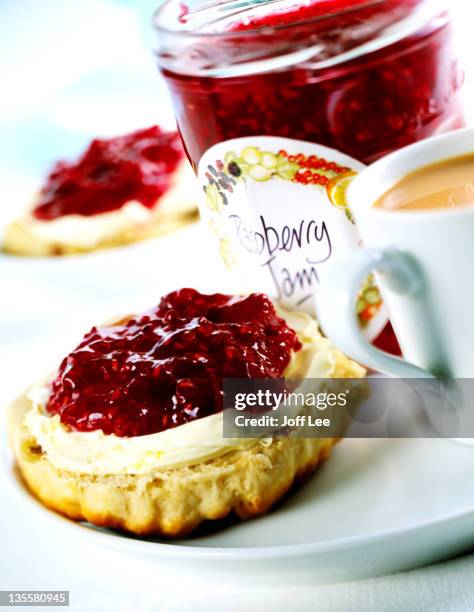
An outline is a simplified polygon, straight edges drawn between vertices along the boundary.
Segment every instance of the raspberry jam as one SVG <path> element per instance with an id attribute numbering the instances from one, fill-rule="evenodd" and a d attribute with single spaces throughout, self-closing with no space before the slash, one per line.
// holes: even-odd
<path id="1" fill-rule="evenodd" d="M 188 156 L 196 169 L 202 156 L 211 146 L 234 138 L 265 135 L 296 139 L 328 146 L 367 164 L 403 146 L 464 125 L 461 91 L 464 76 L 456 55 L 451 17 L 440 0 L 262 0 L 246 3 L 220 3 L 214 10 L 206 0 L 195 0 L 183 9 L 182 0 L 168 0 L 157 13 L 155 22 L 159 33 L 158 61 L 173 98 L 177 121 Z M 398 350 L 392 330 L 388 328 L 383 338 L 384 348 Z"/>
<path id="2" fill-rule="evenodd" d="M 70 214 L 90 216 L 119 209 L 129 201 L 134 200 L 151 209 L 171 185 L 173 172 L 184 155 L 178 134 L 174 132 L 163 132 L 157 125 L 122 136 L 105 140 L 94 140 L 76 163 L 58 162 L 49 176 L 39 195 L 39 200 L 33 213 L 36 218 L 46 221 Z"/>
<path id="3" fill-rule="evenodd" d="M 46 411 L 53 415 L 58 413 L 63 424 L 74 430 L 83 431 L 101 430 L 105 433 L 121 436 L 139 436 L 159 432 L 218 412 L 223 409 L 222 383 L 224 378 L 279 378 L 289 363 L 292 352 L 302 348 L 297 336 L 276 313 L 270 299 L 261 293 L 243 297 L 218 294 L 204 295 L 192 289 L 183 289 L 164 296 L 157 307 L 122 324 L 92 329 L 75 350 L 64 359 L 51 389 Z"/>
<path id="4" fill-rule="evenodd" d="M 213 21 L 203 8 L 201 21 L 185 14 L 180 17 L 189 29 L 172 34 L 166 22 L 160 32 L 160 64 L 173 98 L 178 124 L 189 157 L 196 167 L 204 152 L 214 144 L 237 137 L 256 135 L 280 136 L 322 144 L 339 150 L 365 163 L 369 163 L 389 152 L 437 133 L 462 126 L 463 118 L 459 92 L 463 78 L 454 50 L 451 24 L 447 12 L 433 10 L 431 0 L 314 0 L 310 2 L 295 2 L 291 9 L 286 2 L 260 2 L 225 19 L 221 16 Z M 428 16 L 412 25 L 408 34 L 404 22 L 425 9 Z M 174 1 L 170 0 L 157 16 L 159 30 Z M 310 54 L 299 62 L 296 56 L 306 49 Z M 393 28 L 397 26 L 399 33 L 394 41 Z"/>

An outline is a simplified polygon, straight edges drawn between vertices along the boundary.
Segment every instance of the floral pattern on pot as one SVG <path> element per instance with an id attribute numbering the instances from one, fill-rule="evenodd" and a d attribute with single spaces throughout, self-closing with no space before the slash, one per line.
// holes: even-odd
<path id="1" fill-rule="evenodd" d="M 232 193 L 237 181 L 244 181 L 249 179 L 259 182 L 265 182 L 275 178 L 315 187 L 326 191 L 329 199 L 332 204 L 343 211 L 349 220 L 354 223 L 352 215 L 347 205 L 346 192 L 352 178 L 356 174 L 351 168 L 343 166 L 314 155 L 307 156 L 303 154 L 290 155 L 283 149 L 276 153 L 262 150 L 258 147 L 248 146 L 239 153 L 231 151 L 224 156 L 224 160 L 216 160 L 215 165 L 208 165 L 206 175 L 209 184 L 203 187 L 209 209 L 215 212 L 221 212 L 223 206 L 228 205 L 228 194 Z"/>

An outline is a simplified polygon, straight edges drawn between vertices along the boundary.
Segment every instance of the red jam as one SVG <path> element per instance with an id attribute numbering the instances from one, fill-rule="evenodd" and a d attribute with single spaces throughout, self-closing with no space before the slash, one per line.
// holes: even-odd
<path id="1" fill-rule="evenodd" d="M 339 150 L 365 163 L 369 163 L 393 150 L 443 131 L 463 125 L 462 108 L 459 93 L 463 76 L 456 58 L 449 19 L 444 12 L 429 18 L 416 32 L 382 48 L 327 67 L 316 67 L 318 61 L 334 58 L 364 43 L 378 40 L 389 25 L 408 17 L 421 0 L 381 0 L 374 2 L 358 0 L 314 0 L 310 3 L 296 2 L 294 7 L 283 12 L 275 11 L 271 2 L 266 13 L 248 20 L 241 12 L 229 31 L 205 36 L 190 37 L 190 44 L 177 51 L 173 71 L 164 52 L 162 61 L 163 71 L 174 99 L 178 124 L 188 154 L 195 167 L 208 147 L 228 139 L 254 135 L 272 135 L 319 143 Z M 265 57 L 284 49 L 285 53 L 320 44 L 322 50 L 313 62 L 291 64 L 265 72 Z M 263 59 L 261 71 L 245 73 L 245 59 L 256 54 Z M 226 65 L 237 66 L 240 57 L 242 65 L 242 76 L 225 76 Z M 179 66 L 192 65 L 194 58 L 199 58 L 199 70 L 180 73 Z M 206 67 L 223 66 L 220 77 L 206 76 Z M 185 55 L 179 63 L 180 53 Z"/>
<path id="2" fill-rule="evenodd" d="M 48 178 L 39 195 L 39 201 L 33 213 L 36 218 L 46 221 L 70 214 L 90 216 L 119 209 L 130 200 L 136 200 L 148 208 L 154 207 L 158 200 L 170 187 L 173 173 L 184 155 L 179 137 L 176 132 L 163 132 L 157 125 L 122 136 L 105 140 L 94 140 L 76 163 L 58 162 Z"/>
<path id="3" fill-rule="evenodd" d="M 279 378 L 290 361 L 291 353 L 302 348 L 297 336 L 276 313 L 270 299 L 261 293 L 243 297 L 218 294 L 204 295 L 192 289 L 183 289 L 163 297 L 159 306 L 120 325 L 92 329 L 76 349 L 64 359 L 52 387 L 47 409 L 50 414 L 59 414 L 62 422 L 73 430 L 84 431 L 101 430 L 105 433 L 121 436 L 139 436 L 159 432 L 222 411 L 223 407 L 223 378 Z"/>

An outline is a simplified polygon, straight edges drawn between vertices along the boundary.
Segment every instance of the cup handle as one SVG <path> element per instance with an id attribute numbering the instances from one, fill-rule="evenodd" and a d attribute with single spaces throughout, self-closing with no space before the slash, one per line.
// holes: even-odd
<path id="1" fill-rule="evenodd" d="M 397 250 L 384 250 L 360 249 L 345 258 L 328 263 L 325 275 L 328 281 L 319 288 L 316 298 L 317 313 L 323 332 L 342 350 L 355 360 L 375 370 L 401 378 L 436 378 L 433 374 L 400 358 L 388 354 L 376 348 L 366 340 L 360 330 L 355 311 L 355 302 L 362 282 L 370 273 L 377 271 L 384 275 L 386 284 L 396 293 L 421 301 L 423 292 L 423 275 L 415 260 L 407 254 Z"/>

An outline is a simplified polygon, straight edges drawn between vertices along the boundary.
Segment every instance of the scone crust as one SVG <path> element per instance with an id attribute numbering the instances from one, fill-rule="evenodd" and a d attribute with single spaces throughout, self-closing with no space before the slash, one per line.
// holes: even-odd
<path id="1" fill-rule="evenodd" d="M 171 215 L 155 215 L 147 222 L 116 233 L 96 243 L 90 247 L 82 247 L 76 244 L 70 244 L 44 240 L 31 230 L 23 220 L 14 221 L 6 228 L 0 250 L 10 255 L 32 257 L 49 257 L 71 255 L 77 255 L 89 252 L 122 246 L 170 233 L 185 226 L 199 218 L 197 209 L 190 205 L 189 212 L 175 216 Z"/>
<path id="2" fill-rule="evenodd" d="M 225 455 L 197 465 L 138 475 L 118 475 L 98 476 L 79 474 L 59 469 L 50 462 L 22 423 L 23 414 L 28 407 L 27 396 L 21 396 L 10 408 L 11 440 L 19 469 L 29 489 L 48 507 L 74 520 L 84 520 L 99 526 L 123 530 L 142 535 L 185 536 L 204 521 L 223 518 L 232 513 L 243 519 L 254 517 L 265 513 L 290 489 L 294 482 L 312 473 L 319 464 L 329 456 L 336 439 L 280 438 L 268 443 L 258 442 L 250 448 L 232 451 Z"/>

